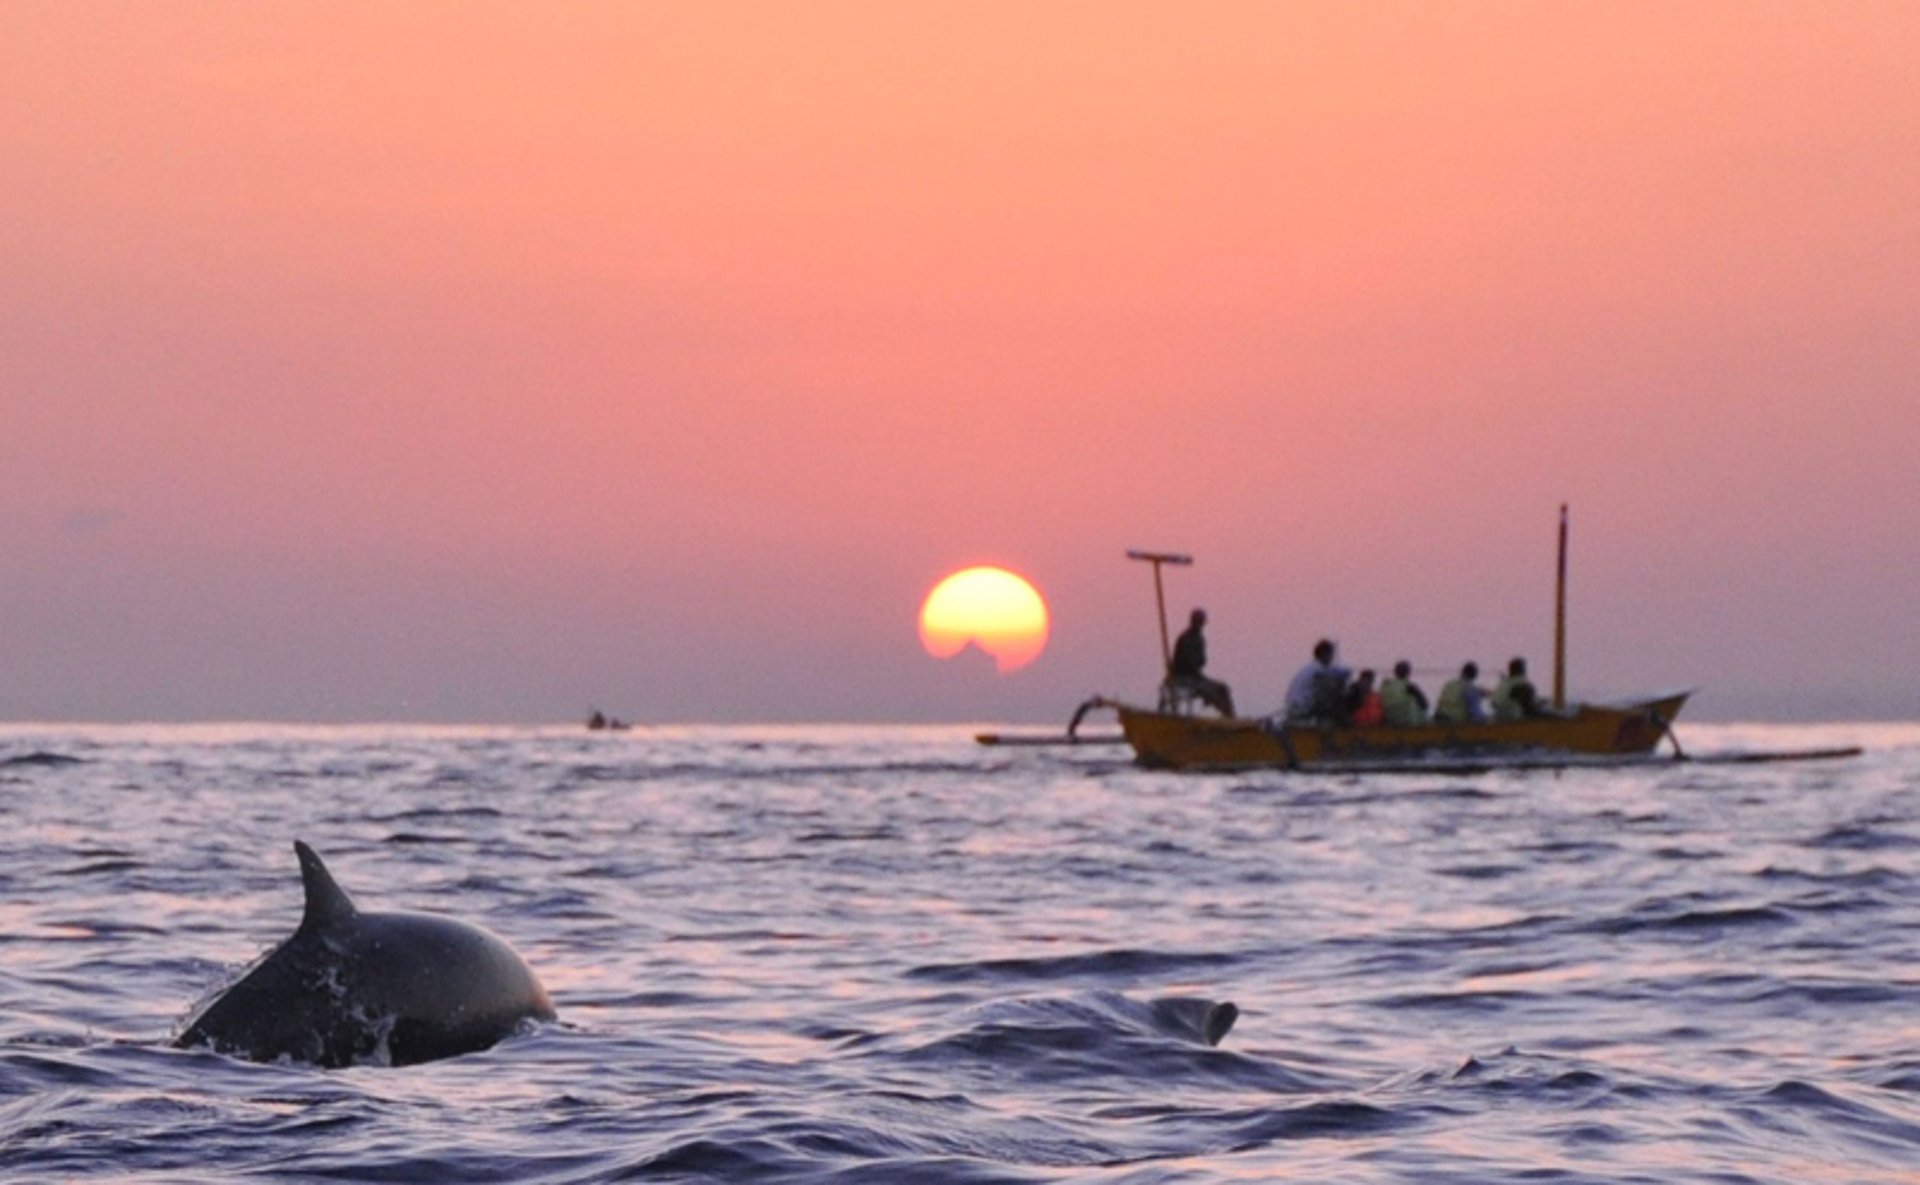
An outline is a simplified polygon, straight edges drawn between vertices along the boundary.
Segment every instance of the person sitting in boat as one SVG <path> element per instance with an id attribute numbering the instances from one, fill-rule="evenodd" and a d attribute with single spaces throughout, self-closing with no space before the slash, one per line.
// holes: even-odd
<path id="1" fill-rule="evenodd" d="M 1375 685 L 1376 673 L 1370 669 L 1363 669 L 1349 689 L 1347 695 L 1347 718 L 1349 723 L 1355 726 L 1375 726 L 1384 723 L 1384 709 L 1382 695 Z"/>
<path id="2" fill-rule="evenodd" d="M 1397 727 L 1411 727 L 1428 723 L 1429 702 L 1425 693 L 1410 677 L 1412 668 L 1408 660 L 1400 660 L 1395 665 L 1392 676 L 1382 684 L 1380 691 L 1384 724 Z"/>
<path id="3" fill-rule="evenodd" d="M 1190 615 L 1190 624 L 1179 636 L 1174 647 L 1167 678 L 1169 687 L 1189 693 L 1228 718 L 1235 714 L 1229 685 L 1203 674 L 1207 659 L 1206 644 L 1203 631 L 1208 619 L 1204 609 L 1195 608 Z"/>
<path id="4" fill-rule="evenodd" d="M 1441 693 L 1433 715 L 1434 722 L 1453 724 L 1486 722 L 1490 719 L 1485 692 L 1476 683 L 1479 672 L 1476 662 L 1468 661 L 1462 667 L 1459 677 L 1447 683 Z"/>
<path id="5" fill-rule="evenodd" d="M 1196 608 L 1191 612 L 1189 625 L 1176 641 L 1168 673 L 1168 683 L 1189 692 L 1225 716 L 1235 715 L 1229 685 L 1204 674 L 1207 656 L 1204 628 L 1208 619 L 1205 609 Z"/>
<path id="6" fill-rule="evenodd" d="M 1516 656 L 1510 662 L 1507 673 L 1500 680 L 1491 697 L 1492 718 L 1499 721 L 1517 721 L 1551 714 L 1549 707 L 1541 702 L 1535 687 L 1528 677 L 1526 660 Z"/>
<path id="7" fill-rule="evenodd" d="M 1351 671 L 1334 663 L 1337 650 L 1334 641 L 1322 638 L 1314 647 L 1312 660 L 1298 671 L 1290 682 L 1286 696 L 1285 715 L 1288 722 L 1306 722 L 1339 723 L 1344 721 L 1346 714 L 1346 694 Z"/>

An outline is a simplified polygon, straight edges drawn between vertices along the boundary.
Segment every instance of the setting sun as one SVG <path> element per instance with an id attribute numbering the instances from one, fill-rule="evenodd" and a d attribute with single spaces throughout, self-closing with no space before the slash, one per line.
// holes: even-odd
<path id="1" fill-rule="evenodd" d="M 951 658 L 971 644 L 993 657 L 1000 673 L 1007 674 L 1029 664 L 1045 649 L 1050 623 L 1045 603 L 1032 584 L 1016 574 L 997 567 L 974 567 L 950 575 L 933 588 L 924 601 L 920 614 L 920 636 L 927 653 L 939 658 Z"/>

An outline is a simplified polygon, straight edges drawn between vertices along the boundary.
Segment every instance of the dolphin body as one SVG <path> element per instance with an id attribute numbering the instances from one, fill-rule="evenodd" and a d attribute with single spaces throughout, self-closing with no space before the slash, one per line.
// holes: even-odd
<path id="1" fill-rule="evenodd" d="M 305 892 L 305 913 L 297 930 L 194 1016 L 173 1043 L 178 1047 L 202 1046 L 255 1061 L 291 1060 L 332 1068 L 367 1062 L 409 1065 L 489 1048 L 529 1019 L 552 1021 L 556 1015 L 547 992 L 524 962 L 504 941 L 478 926 L 427 914 L 360 912 L 311 847 L 295 841 Z"/>

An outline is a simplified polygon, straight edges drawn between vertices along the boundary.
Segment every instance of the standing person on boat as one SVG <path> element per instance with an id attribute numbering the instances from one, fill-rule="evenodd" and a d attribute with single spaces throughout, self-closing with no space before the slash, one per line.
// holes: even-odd
<path id="1" fill-rule="evenodd" d="M 1493 719 L 1500 721 L 1516 721 L 1550 714 L 1549 709 L 1540 700 L 1536 689 L 1528 677 L 1526 660 L 1515 656 L 1510 662 L 1507 673 L 1501 678 L 1491 697 Z"/>
<path id="2" fill-rule="evenodd" d="M 1314 647 L 1312 660 L 1298 671 L 1289 683 L 1284 713 L 1289 722 L 1316 721 L 1326 723 L 1343 723 L 1346 713 L 1346 692 L 1351 673 L 1348 669 L 1335 664 L 1336 644 L 1331 640 L 1323 638 Z"/>
<path id="3" fill-rule="evenodd" d="M 1423 690 L 1411 680 L 1411 663 L 1403 659 L 1394 664 L 1393 676 L 1382 684 L 1380 691 L 1384 724 L 1397 727 L 1411 727 L 1428 723 L 1429 702 Z"/>
<path id="4" fill-rule="evenodd" d="M 1375 686 L 1376 675 L 1372 669 L 1363 669 L 1349 689 L 1347 696 L 1347 717 L 1350 724 L 1363 727 L 1381 725 L 1384 721 L 1384 710 L 1382 694 Z"/>
<path id="5" fill-rule="evenodd" d="M 1479 672 L 1476 662 L 1468 661 L 1463 665 L 1459 677 L 1447 683 L 1441 693 L 1434 714 L 1434 722 L 1454 724 L 1487 722 L 1489 718 L 1485 692 L 1476 683 Z"/>
<path id="6" fill-rule="evenodd" d="M 1196 608 L 1191 611 L 1189 627 L 1179 635 L 1174 647 L 1167 677 L 1170 686 L 1189 692 L 1224 716 L 1229 717 L 1235 715 L 1230 688 L 1225 683 L 1207 676 L 1203 673 L 1207 658 L 1206 644 L 1203 631 L 1208 619 L 1204 609 Z"/>

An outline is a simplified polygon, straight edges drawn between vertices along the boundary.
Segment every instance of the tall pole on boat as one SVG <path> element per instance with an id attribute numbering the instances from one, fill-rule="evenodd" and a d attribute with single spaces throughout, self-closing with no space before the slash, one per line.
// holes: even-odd
<path id="1" fill-rule="evenodd" d="M 1560 509 L 1555 619 L 1553 705 L 1556 711 L 1563 711 L 1566 703 L 1565 688 L 1566 626 L 1566 589 L 1568 554 L 1568 505 L 1563 503 Z"/>
<path id="2" fill-rule="evenodd" d="M 1158 553 L 1130 550 L 1126 553 L 1128 558 L 1150 563 L 1153 568 L 1160 636 L 1162 647 L 1163 671 L 1171 668 L 1171 650 L 1161 570 L 1163 564 L 1189 565 L 1193 562 L 1190 556 L 1174 553 Z"/>

